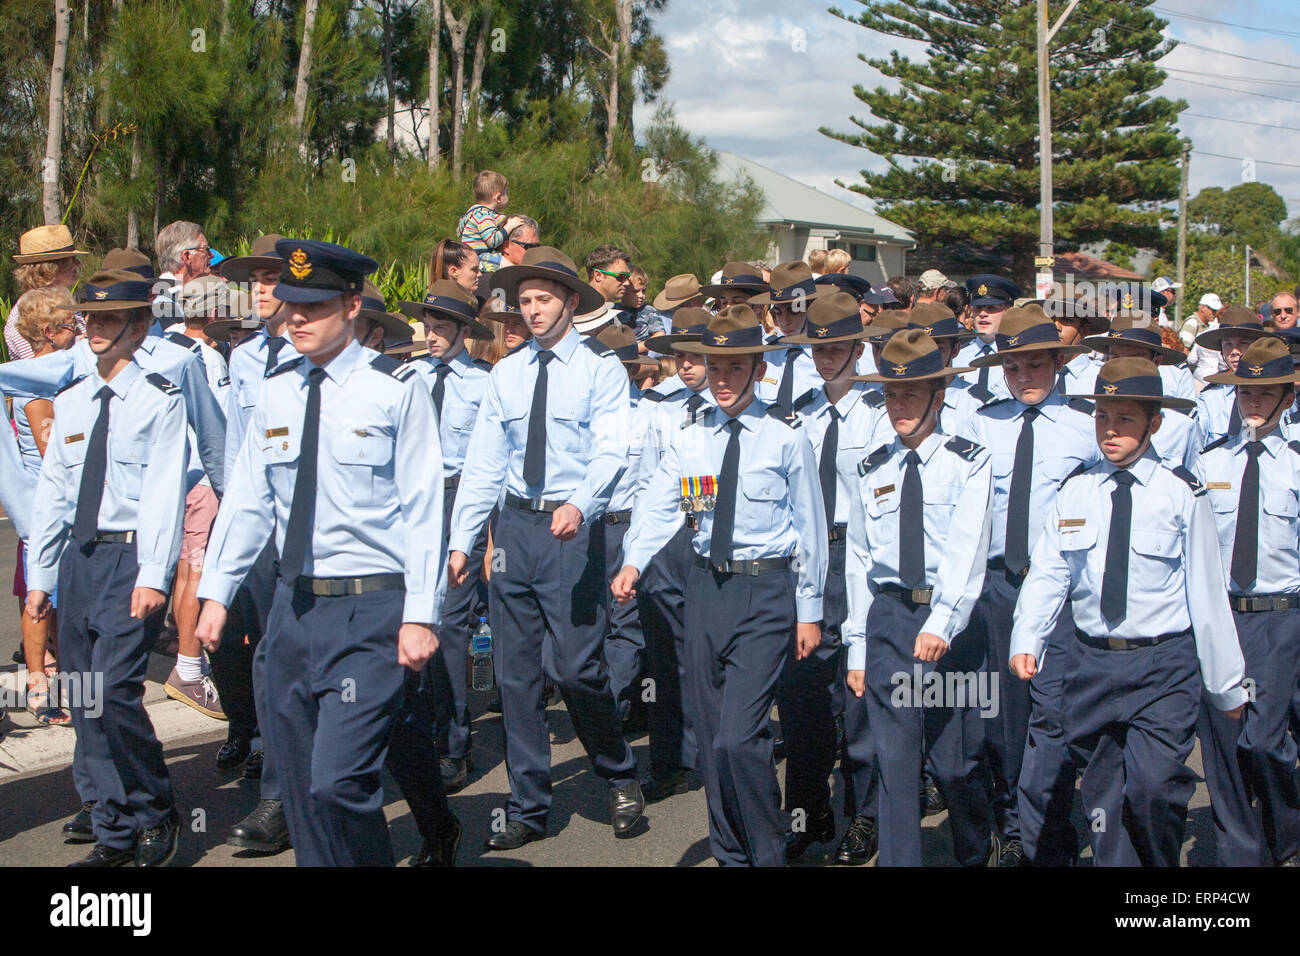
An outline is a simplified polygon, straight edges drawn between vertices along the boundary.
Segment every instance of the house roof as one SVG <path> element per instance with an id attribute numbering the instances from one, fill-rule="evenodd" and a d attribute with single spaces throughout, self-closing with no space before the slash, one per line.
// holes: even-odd
<path id="1" fill-rule="evenodd" d="M 719 161 L 719 171 L 724 179 L 732 179 L 739 173 L 747 174 L 763 191 L 766 203 L 757 220 L 762 224 L 792 223 L 817 228 L 827 228 L 874 235 L 882 239 L 910 245 L 915 241 L 908 231 L 896 223 L 811 187 L 738 155 L 716 149 Z"/>

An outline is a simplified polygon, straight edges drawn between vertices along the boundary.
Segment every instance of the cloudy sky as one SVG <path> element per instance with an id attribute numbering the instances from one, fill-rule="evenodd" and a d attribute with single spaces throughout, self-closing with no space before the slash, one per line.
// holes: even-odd
<path id="1" fill-rule="evenodd" d="M 859 170 L 884 168 L 882 160 L 817 133 L 820 126 L 851 132 L 850 116 L 867 117 L 866 108 L 851 92 L 855 82 L 871 87 L 885 78 L 857 59 L 857 55 L 884 56 L 893 48 L 916 59 L 924 55 L 922 45 L 874 33 L 828 14 L 829 3 L 816 0 L 672 0 L 656 22 L 670 53 L 672 76 L 664 96 L 675 103 L 679 122 L 715 147 L 735 152 L 840 198 L 870 207 L 869 201 L 834 184 L 860 181 Z M 1295 0 L 1159 0 L 1155 10 L 1170 23 L 1165 34 L 1185 42 L 1160 62 L 1170 72 L 1160 93 L 1189 103 L 1179 128 L 1192 142 L 1189 194 L 1211 184 L 1229 188 L 1243 180 L 1243 159 L 1254 159 L 1254 177 L 1275 187 L 1288 202 L 1290 216 L 1300 218 L 1300 20 L 1295 17 Z M 860 7 L 857 0 L 839 0 L 838 5 L 852 16 Z M 1065 8 L 1064 0 L 1052 0 L 1053 17 Z M 651 110 L 639 106 L 637 122 L 647 121 Z"/>

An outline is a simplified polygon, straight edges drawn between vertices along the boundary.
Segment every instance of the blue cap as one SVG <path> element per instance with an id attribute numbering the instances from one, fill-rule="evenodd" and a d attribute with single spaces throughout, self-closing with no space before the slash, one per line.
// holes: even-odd
<path id="1" fill-rule="evenodd" d="M 970 297 L 969 305 L 974 308 L 986 305 L 999 305 L 1008 308 L 1021 294 L 1021 289 L 1012 281 L 999 276 L 988 274 L 980 274 L 966 280 L 965 287 Z"/>
<path id="2" fill-rule="evenodd" d="M 280 239 L 275 245 L 276 254 L 283 259 L 279 281 L 273 293 L 276 298 L 288 302 L 320 302 L 348 293 L 361 294 L 364 278 L 378 269 L 378 263 L 369 257 L 337 244 L 311 240 Z"/>

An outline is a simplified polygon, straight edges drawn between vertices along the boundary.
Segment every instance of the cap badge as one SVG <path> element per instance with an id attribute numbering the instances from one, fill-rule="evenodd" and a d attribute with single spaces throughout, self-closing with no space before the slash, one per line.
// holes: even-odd
<path id="1" fill-rule="evenodd" d="M 108 295 L 109 294 L 107 290 L 95 290 L 94 295 L 97 300 L 102 300 L 107 299 Z"/>
<path id="2" fill-rule="evenodd" d="M 928 326 L 923 328 L 923 330 L 927 335 L 932 334 L 933 326 Z"/>
<path id="3" fill-rule="evenodd" d="M 1015 347 L 1018 342 L 1018 335 L 1008 338 L 1007 343 L 1009 347 Z"/>
<path id="4" fill-rule="evenodd" d="M 829 332 L 829 327 L 820 327 L 816 330 L 815 334 L 821 337 L 825 337 Z"/>
<path id="5" fill-rule="evenodd" d="M 303 249 L 299 246 L 291 255 L 289 259 L 289 268 L 291 273 L 296 279 L 301 280 L 305 279 L 312 273 L 312 268 L 307 255 Z"/>
<path id="6" fill-rule="evenodd" d="M 892 367 L 896 375 L 903 375 L 907 370 L 907 366 L 896 366 Z"/>
<path id="7" fill-rule="evenodd" d="M 1262 372 L 1263 370 L 1262 366 L 1251 365 L 1250 368 L 1251 375 L 1257 377 L 1262 376 Z"/>
<path id="8" fill-rule="evenodd" d="M 721 280 L 722 284 L 731 284 L 735 281 L 733 277 L 727 276 L 723 276 Z"/>
<path id="9" fill-rule="evenodd" d="M 729 337 L 725 335 L 717 335 L 714 337 L 716 345 L 725 345 Z"/>
<path id="10" fill-rule="evenodd" d="M 1116 393 L 1119 385 L 1105 384 L 1103 386 L 1103 391 L 1108 394 Z"/>
<path id="11" fill-rule="evenodd" d="M 986 284 L 981 283 L 977 290 L 977 294 L 981 296 L 987 295 L 988 291 L 988 288 Z"/>
<path id="12" fill-rule="evenodd" d="M 1133 302 L 1132 293 L 1126 292 L 1123 299 L 1122 305 L 1124 309 L 1133 309 Z"/>

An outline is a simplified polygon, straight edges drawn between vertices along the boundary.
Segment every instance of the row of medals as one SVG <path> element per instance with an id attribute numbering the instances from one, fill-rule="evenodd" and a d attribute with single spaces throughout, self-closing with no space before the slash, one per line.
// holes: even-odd
<path id="1" fill-rule="evenodd" d="M 714 510 L 716 502 L 716 496 L 712 494 L 705 494 L 696 496 L 683 496 L 680 501 L 680 508 L 682 512 L 687 513 L 710 511 Z"/>

